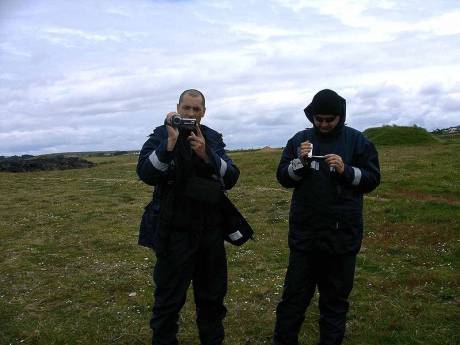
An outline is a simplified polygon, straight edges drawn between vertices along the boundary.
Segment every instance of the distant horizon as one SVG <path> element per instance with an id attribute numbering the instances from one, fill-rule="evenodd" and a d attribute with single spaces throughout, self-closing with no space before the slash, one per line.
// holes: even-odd
<path id="1" fill-rule="evenodd" d="M 0 154 L 0 157 L 11 157 L 18 156 L 16 157 L 26 156 L 30 156 L 37 157 L 41 156 L 58 155 L 62 155 L 83 154 L 81 155 L 90 154 L 107 153 L 114 152 L 112 153 L 123 152 L 131 153 L 142 151 L 139 149 L 135 149 L 133 150 L 118 150 L 84 151 L 77 151 L 57 152 L 53 152 L 36 154 L 22 153 L 24 154 L 6 155 Z M 225 148 L 228 151 L 243 151 L 258 150 L 266 148 L 277 149 L 281 149 L 284 147 L 274 147 L 266 145 L 262 147 L 240 148 L 231 149 Z"/>
<path id="2" fill-rule="evenodd" d="M 136 149 L 120 149 L 112 150 L 114 149 L 100 150 L 76 151 L 52 152 L 47 152 L 38 154 L 22 153 L 23 154 L 5 155 L 0 153 L 0 156 L 6 157 L 30 155 L 33 156 L 60 155 L 73 154 L 90 154 L 97 153 L 120 152 L 129 152 L 127 153 L 136 152 L 140 152 L 141 148 Z M 263 146 L 252 147 L 248 147 L 232 148 L 226 147 L 225 149 L 228 151 L 235 151 L 258 150 L 266 148 L 277 149 L 281 149 L 285 146 L 281 146 L 261 145 Z M 383 125 L 378 127 L 370 127 L 365 129 L 364 131 L 368 129 L 375 128 L 380 128 L 389 126 L 392 127 L 415 127 L 425 129 L 429 133 L 434 134 L 434 132 L 438 130 L 443 131 L 454 128 L 460 128 L 460 124 L 455 126 L 452 126 L 444 128 L 438 128 L 430 131 L 415 124 L 411 126 Z M 286 138 L 286 142 L 287 140 L 290 138 Z"/>

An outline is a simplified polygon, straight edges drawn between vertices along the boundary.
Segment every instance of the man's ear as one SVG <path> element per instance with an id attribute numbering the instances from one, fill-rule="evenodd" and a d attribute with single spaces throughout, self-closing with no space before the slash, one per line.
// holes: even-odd
<path id="1" fill-rule="evenodd" d="M 177 111 L 177 113 L 179 113 L 180 103 L 178 103 L 176 107 Z"/>

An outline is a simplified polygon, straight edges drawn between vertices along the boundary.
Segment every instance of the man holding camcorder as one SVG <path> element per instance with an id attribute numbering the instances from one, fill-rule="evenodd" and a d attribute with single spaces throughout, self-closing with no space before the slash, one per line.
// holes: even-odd
<path id="1" fill-rule="evenodd" d="M 146 207 L 141 222 L 139 244 L 153 248 L 157 258 L 153 275 L 155 284 L 154 305 L 150 325 L 153 331 L 152 345 L 177 345 L 178 319 L 179 313 L 185 302 L 188 288 L 192 281 L 196 308 L 196 318 L 201 344 L 212 345 L 221 345 L 224 338 L 223 320 L 226 314 L 226 309 L 223 303 L 227 288 L 227 263 L 224 245 L 224 234 L 222 230 L 228 222 L 222 206 L 223 195 L 223 191 L 233 187 L 239 176 L 239 170 L 225 153 L 222 135 L 200 123 L 206 111 L 205 98 L 200 91 L 191 89 L 183 92 L 180 96 L 176 112 L 168 113 L 164 125 L 156 128 L 141 150 L 137 167 L 137 172 L 142 181 L 155 187 L 152 201 Z M 241 234 L 237 232 L 239 241 Z"/>
<path id="2" fill-rule="evenodd" d="M 310 105 L 304 109 L 307 119 L 313 123 L 313 127 L 299 132 L 289 140 L 283 152 L 277 171 L 277 179 L 283 187 L 294 188 L 291 203 L 289 222 L 289 239 L 290 257 L 284 285 L 282 299 L 276 310 L 276 322 L 273 341 L 274 345 L 297 345 L 299 332 L 304 319 L 306 310 L 318 286 L 320 316 L 319 320 L 320 336 L 319 345 L 337 345 L 342 343 L 345 331 L 346 315 L 349 307 L 348 300 L 353 284 L 356 256 L 360 249 L 363 233 L 363 194 L 370 192 L 380 184 L 380 172 L 377 152 L 373 144 L 358 131 L 345 125 L 346 109 L 346 100 L 331 90 L 326 89 L 316 93 Z"/>

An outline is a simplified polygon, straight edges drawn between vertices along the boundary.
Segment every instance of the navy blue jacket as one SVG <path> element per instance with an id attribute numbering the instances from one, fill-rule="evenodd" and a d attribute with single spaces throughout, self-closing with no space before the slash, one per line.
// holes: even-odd
<path id="1" fill-rule="evenodd" d="M 168 134 L 165 124 L 156 128 L 149 138 L 144 144 L 141 150 L 137 166 L 137 173 L 140 179 L 148 185 L 155 186 L 152 200 L 146 207 L 149 211 L 146 219 L 141 220 L 154 223 L 147 226 L 141 226 L 141 230 L 139 236 L 139 244 L 148 247 L 154 248 L 154 232 L 161 205 L 161 195 L 172 175 L 171 171 L 174 169 L 174 153 L 166 151 Z M 232 161 L 226 154 L 224 149 L 225 147 L 221 134 L 206 126 L 202 125 L 200 127 L 206 142 L 206 147 L 207 153 L 210 159 L 210 168 L 214 171 L 213 178 L 221 182 L 223 189 L 228 190 L 232 188 L 237 182 L 239 175 L 239 171 Z"/>
<path id="2" fill-rule="evenodd" d="M 357 253 L 361 245 L 363 233 L 363 194 L 368 193 L 375 189 L 380 183 L 380 171 L 377 151 L 372 143 L 360 132 L 344 125 L 345 113 L 333 134 L 325 136 L 314 128 L 307 129 L 299 132 L 290 139 L 283 151 L 277 171 L 277 178 L 280 184 L 287 188 L 294 188 L 291 203 L 289 219 L 289 247 L 300 250 L 333 254 Z M 330 169 L 322 159 L 314 159 L 309 162 L 304 171 L 297 175 L 294 170 L 292 160 L 299 158 L 298 153 L 300 144 L 307 140 L 313 144 L 313 155 L 321 156 L 332 153 L 340 156 L 345 164 L 344 173 L 340 175 Z M 306 108 L 306 115 L 312 122 L 312 116 Z"/>

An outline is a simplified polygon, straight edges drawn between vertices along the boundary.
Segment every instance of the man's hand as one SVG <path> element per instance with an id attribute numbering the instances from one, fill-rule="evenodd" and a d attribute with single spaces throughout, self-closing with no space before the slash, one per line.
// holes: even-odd
<path id="1" fill-rule="evenodd" d="M 299 157 L 303 162 L 309 155 L 309 154 L 312 150 L 312 145 L 309 141 L 305 141 L 300 144 L 299 151 Z"/>
<path id="2" fill-rule="evenodd" d="M 325 162 L 327 163 L 329 167 L 331 167 L 335 168 L 336 172 L 340 174 L 342 174 L 344 171 L 344 165 L 343 161 L 341 157 L 335 154 L 328 154 L 326 155 L 325 156 Z"/>
<path id="3" fill-rule="evenodd" d="M 167 130 L 168 132 L 168 136 L 167 151 L 171 152 L 172 151 L 173 151 L 177 141 L 179 135 L 179 131 L 178 129 L 168 125 L 166 125 Z M 168 119 L 174 115 L 178 115 L 177 114 L 176 112 L 170 112 L 166 115 Z"/>
<path id="4" fill-rule="evenodd" d="M 206 152 L 206 148 L 205 139 L 202 133 L 199 125 L 197 123 L 196 127 L 197 131 L 197 135 L 193 131 L 187 139 L 189 142 L 192 149 L 195 153 L 200 158 L 207 163 L 210 161 L 208 156 Z"/>

